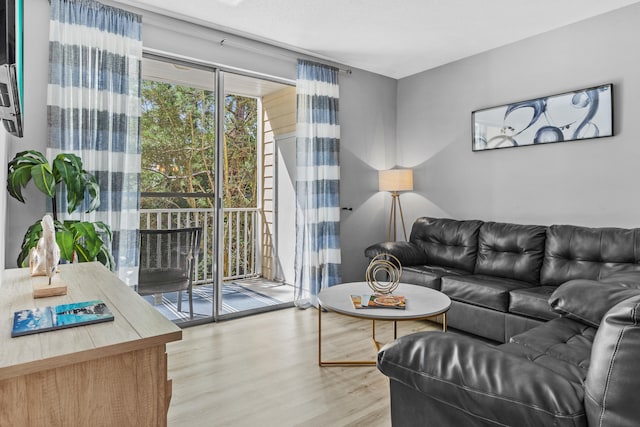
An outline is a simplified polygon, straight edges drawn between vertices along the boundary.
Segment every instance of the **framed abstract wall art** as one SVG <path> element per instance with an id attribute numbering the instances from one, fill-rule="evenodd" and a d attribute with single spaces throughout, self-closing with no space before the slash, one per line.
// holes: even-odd
<path id="1" fill-rule="evenodd" d="M 479 110 L 472 112 L 472 150 L 476 151 L 579 140 L 612 136 L 613 130 L 612 83 L 595 87 Z"/>

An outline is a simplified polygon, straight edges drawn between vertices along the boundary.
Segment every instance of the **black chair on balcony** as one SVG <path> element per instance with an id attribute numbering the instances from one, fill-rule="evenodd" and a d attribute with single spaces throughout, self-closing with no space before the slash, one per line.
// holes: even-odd
<path id="1" fill-rule="evenodd" d="M 168 230 L 140 230 L 140 252 L 139 277 L 137 291 L 140 295 L 149 295 L 167 292 L 178 292 L 177 307 L 179 313 L 182 308 L 182 291 L 188 291 L 190 319 L 193 319 L 193 302 L 192 291 L 194 272 L 199 252 L 202 228 L 194 227 Z"/>

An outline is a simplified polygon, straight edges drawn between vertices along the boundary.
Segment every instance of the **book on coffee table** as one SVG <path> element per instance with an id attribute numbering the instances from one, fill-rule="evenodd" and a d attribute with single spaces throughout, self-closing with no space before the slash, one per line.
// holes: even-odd
<path id="1" fill-rule="evenodd" d="M 385 308 L 406 309 L 406 301 L 405 296 L 397 295 L 380 295 L 376 294 L 362 295 L 356 295 L 352 294 L 350 297 L 353 304 L 354 308 L 358 309 L 375 308 Z"/>

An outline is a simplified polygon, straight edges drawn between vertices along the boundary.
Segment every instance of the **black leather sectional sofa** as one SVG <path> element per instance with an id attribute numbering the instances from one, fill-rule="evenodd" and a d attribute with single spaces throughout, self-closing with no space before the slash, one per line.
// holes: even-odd
<path id="1" fill-rule="evenodd" d="M 640 271 L 640 229 L 591 228 L 568 225 L 545 226 L 422 217 L 416 220 L 412 228 L 409 242 L 385 242 L 372 245 L 365 250 L 365 256 L 372 258 L 380 253 L 391 253 L 399 259 L 403 267 L 402 282 L 426 286 L 443 292 L 453 299 L 447 320 L 450 327 L 499 342 L 508 342 L 511 337 L 560 316 L 549 307 L 548 298 L 559 285 L 573 279 L 599 280 L 623 272 Z"/>
<path id="2" fill-rule="evenodd" d="M 407 335 L 382 348 L 378 356 L 378 369 L 390 378 L 392 421 L 394 426 L 578 426 L 623 427 L 640 426 L 640 229 L 590 228 L 561 225 L 546 227 L 444 219 L 420 218 L 414 225 L 409 242 L 381 243 L 368 248 L 366 254 L 372 256 L 380 252 L 391 252 L 401 260 L 405 272 L 401 280 L 440 289 L 452 298 L 453 304 L 447 319 L 449 325 L 499 342 L 494 344 L 455 333 L 429 332 Z"/>

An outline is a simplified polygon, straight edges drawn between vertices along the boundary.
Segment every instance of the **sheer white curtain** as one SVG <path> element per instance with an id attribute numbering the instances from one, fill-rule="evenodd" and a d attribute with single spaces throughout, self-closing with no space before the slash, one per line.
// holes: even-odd
<path id="1" fill-rule="evenodd" d="M 50 69 L 48 91 L 48 158 L 54 158 L 59 152 L 71 152 L 81 157 L 85 169 L 96 176 L 101 189 L 101 203 L 99 209 L 82 217 L 86 221 L 102 221 L 111 227 L 113 234 L 112 251 L 120 279 L 133 284 L 137 278 L 137 231 L 139 227 L 140 135 L 140 77 L 142 53 L 141 16 L 89 0 L 51 0 L 49 52 Z"/>
<path id="2" fill-rule="evenodd" d="M 340 129 L 338 120 L 339 100 L 338 69 L 309 61 L 299 60 L 296 86 L 297 98 L 296 149 L 296 242 L 295 265 L 295 305 L 302 308 L 318 305 L 317 296 L 321 289 L 340 283 L 340 272 L 341 258 L 339 232 L 340 220 L 339 193 L 340 176 L 339 161 Z"/>

